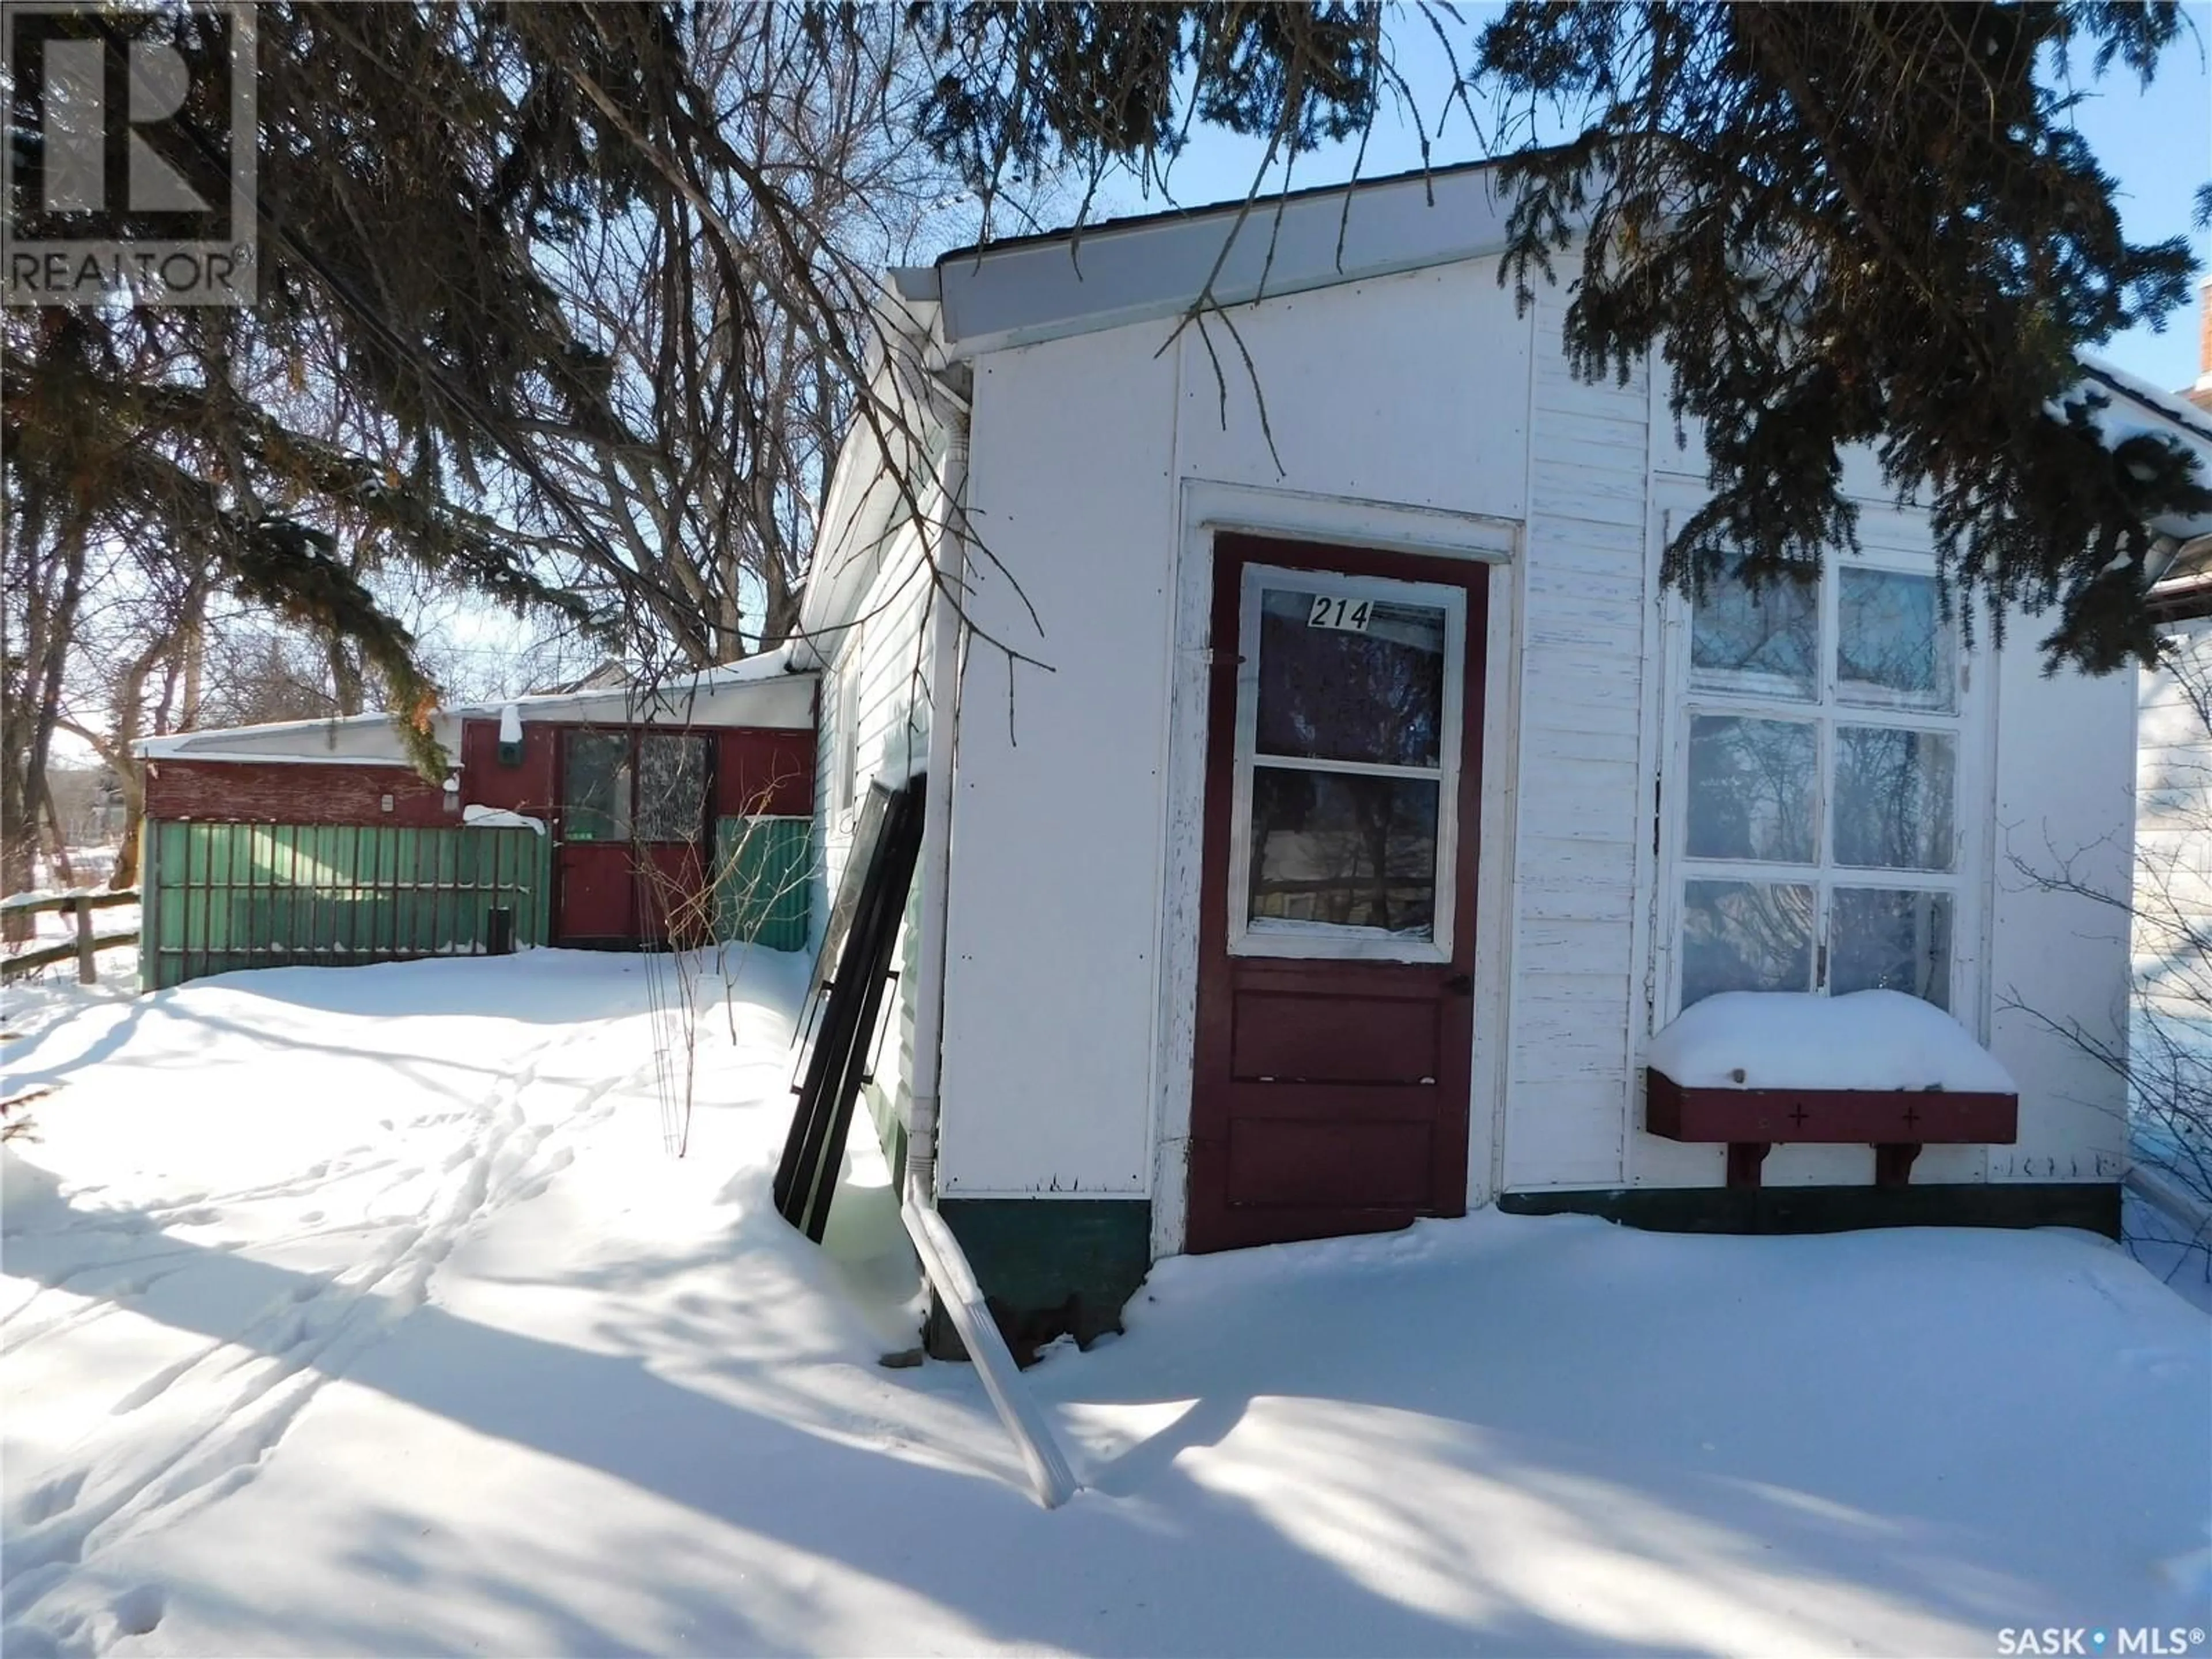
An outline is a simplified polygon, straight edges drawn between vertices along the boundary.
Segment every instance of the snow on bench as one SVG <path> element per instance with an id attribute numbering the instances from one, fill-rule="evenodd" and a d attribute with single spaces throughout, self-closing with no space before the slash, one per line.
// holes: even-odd
<path id="1" fill-rule="evenodd" d="M 1652 1133 L 1679 1141 L 1728 1145 L 1728 1184 L 1755 1188 L 1766 1152 L 1777 1143 L 1863 1143 L 1875 1146 L 1877 1185 L 1907 1185 L 1912 1164 L 1923 1144 L 2009 1144 L 2016 1139 L 2018 1088 L 2011 1075 L 1948 1013 L 1903 992 L 1873 990 L 1838 996 L 1785 993 L 1723 993 L 1697 1002 L 1654 1038 L 1646 1054 L 1646 1127 Z"/>

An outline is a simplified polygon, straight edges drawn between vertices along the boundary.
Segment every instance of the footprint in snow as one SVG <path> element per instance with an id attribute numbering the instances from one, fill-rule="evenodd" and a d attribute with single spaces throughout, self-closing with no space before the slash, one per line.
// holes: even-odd
<path id="1" fill-rule="evenodd" d="M 164 1592 L 156 1585 L 141 1585 L 120 1595 L 112 1606 L 118 1634 L 135 1637 L 150 1634 L 159 1626 L 166 1610 Z"/>
<path id="2" fill-rule="evenodd" d="M 40 1486 L 24 1503 L 21 1522 L 25 1528 L 34 1527 L 71 1507 L 76 1502 L 86 1478 L 84 1471 L 79 1470 L 57 1478 Z"/>

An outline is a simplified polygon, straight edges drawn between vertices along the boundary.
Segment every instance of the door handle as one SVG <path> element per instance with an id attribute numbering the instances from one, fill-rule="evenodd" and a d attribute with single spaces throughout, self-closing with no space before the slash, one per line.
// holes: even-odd
<path id="1" fill-rule="evenodd" d="M 1455 996 L 1468 996 L 1471 994 L 1474 982 L 1471 975 L 1467 974 L 1458 974 L 1445 979 L 1440 988 L 1443 993 Z"/>

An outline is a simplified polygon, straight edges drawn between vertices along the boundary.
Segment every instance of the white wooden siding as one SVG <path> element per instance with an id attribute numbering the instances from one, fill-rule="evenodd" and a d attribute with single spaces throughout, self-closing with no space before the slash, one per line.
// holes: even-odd
<path id="1" fill-rule="evenodd" d="M 1567 368 L 1560 337 L 1565 298 L 1555 289 L 1540 293 L 1535 309 L 1523 627 L 1509 1066 L 1501 1177 L 1507 1190 L 1613 1185 L 1624 1179 L 1624 1136 L 1632 1084 L 1628 1032 L 1640 1005 L 1642 970 L 1634 957 L 1638 837 L 1649 837 L 1648 799 L 1639 760 L 1645 638 L 1645 543 L 1650 466 L 1650 390 L 1640 370 L 1627 385 L 1579 383 Z"/>
<path id="2" fill-rule="evenodd" d="M 815 806 L 822 842 L 821 866 L 829 893 L 836 892 L 871 780 L 894 785 L 922 766 L 927 751 L 929 716 L 923 634 L 931 588 L 920 538 L 909 526 L 890 538 L 882 567 L 849 628 L 842 631 L 822 690 Z M 841 805 L 837 762 L 846 751 L 842 722 L 848 707 L 853 712 L 856 784 L 850 805 Z"/>
<path id="3" fill-rule="evenodd" d="M 872 779 L 893 785 L 924 768 L 930 716 L 923 642 L 932 590 L 921 538 L 910 525 L 889 538 L 881 568 L 839 642 L 820 702 L 815 813 L 819 851 L 812 919 L 817 937 L 846 872 L 858 816 Z M 913 1035 L 920 976 L 915 971 L 913 902 L 896 951 L 902 970 L 886 1019 L 894 1023 L 878 1048 L 872 1107 L 878 1117 L 909 1121 Z M 843 724 L 848 709 L 852 713 L 855 785 L 850 806 L 841 804 L 837 761 L 846 753 Z"/>

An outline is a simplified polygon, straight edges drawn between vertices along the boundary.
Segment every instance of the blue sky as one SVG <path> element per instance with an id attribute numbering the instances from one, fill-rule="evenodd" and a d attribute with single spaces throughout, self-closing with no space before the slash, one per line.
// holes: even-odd
<path id="1" fill-rule="evenodd" d="M 2193 193 L 2212 173 L 2212 3 L 2185 5 L 2192 29 L 2166 52 L 2155 80 L 2147 90 L 2123 70 L 2087 86 L 2089 94 L 2075 116 L 2102 163 L 2120 183 L 2123 224 L 2132 240 L 2155 241 L 2176 234 L 2191 235 L 2201 270 L 2212 259 L 2212 237 L 2190 225 Z M 1170 176 L 1176 202 L 1187 205 L 1241 198 L 1249 187 L 1263 149 L 1258 143 L 1210 131 L 1194 136 Z M 2124 370 L 2166 388 L 2187 386 L 2198 375 L 2197 307 L 2202 296 L 2170 319 L 2163 333 L 2141 327 L 2106 344 L 2100 354 Z M 1433 128 L 1452 77 L 1444 52 L 1419 18 L 1402 14 L 1393 33 L 1398 63 Z M 1408 170 L 1422 164 L 1413 122 L 1393 111 L 1380 118 L 1359 170 L 1367 176 Z M 1479 158 L 1486 149 L 1462 111 L 1453 110 L 1431 135 L 1431 161 L 1444 164 Z M 1349 144 L 1299 158 L 1293 181 L 1304 186 L 1341 182 L 1353 174 L 1355 152 Z M 1478 27 L 1497 7 L 1467 6 L 1452 40 L 1464 66 Z M 1127 184 L 1093 211 L 1143 211 L 1165 204 L 1141 198 Z"/>

